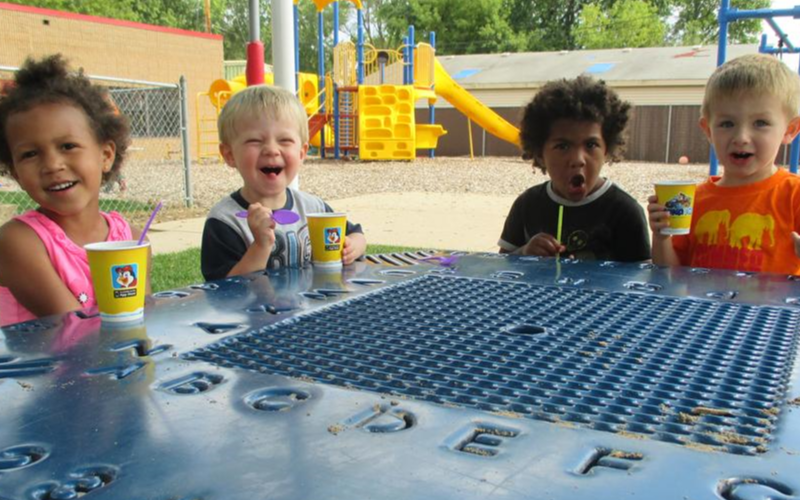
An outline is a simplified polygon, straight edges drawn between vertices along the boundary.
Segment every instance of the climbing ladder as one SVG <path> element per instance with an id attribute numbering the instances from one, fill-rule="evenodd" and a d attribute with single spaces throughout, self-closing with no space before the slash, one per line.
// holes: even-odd
<path id="1" fill-rule="evenodd" d="M 358 148 L 356 127 L 357 121 L 357 90 L 354 88 L 347 87 L 345 88 L 340 88 L 338 93 L 339 97 L 339 147 L 346 155 L 350 152 Z"/>
<path id="2" fill-rule="evenodd" d="M 196 128 L 197 138 L 196 142 L 197 152 L 196 159 L 212 158 L 221 159 L 219 151 L 219 140 L 217 126 L 217 118 L 221 109 L 219 98 L 215 101 L 216 105 L 210 103 L 208 96 L 208 92 L 202 92 L 197 94 L 196 99 L 196 107 L 197 113 Z"/>

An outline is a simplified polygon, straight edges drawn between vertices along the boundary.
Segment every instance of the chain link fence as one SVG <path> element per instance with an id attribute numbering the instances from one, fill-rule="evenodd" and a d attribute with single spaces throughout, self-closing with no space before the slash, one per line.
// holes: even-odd
<path id="1" fill-rule="evenodd" d="M 88 76 L 93 82 L 107 87 L 110 95 L 119 111 L 130 120 L 131 140 L 126 159 L 117 177 L 109 181 L 101 188 L 100 199 L 101 211 L 119 211 L 132 224 L 141 226 L 156 203 L 163 201 L 165 211 L 185 209 L 192 206 L 191 167 L 188 139 L 188 120 L 186 87 L 184 79 L 175 84 L 142 81 L 95 76 Z M 12 178 L 0 176 L 0 225 L 11 215 L 37 207 L 35 203 L 17 184 Z M 18 68 L 2 66 L 0 70 L 0 80 L 13 80 L 13 72 Z"/>

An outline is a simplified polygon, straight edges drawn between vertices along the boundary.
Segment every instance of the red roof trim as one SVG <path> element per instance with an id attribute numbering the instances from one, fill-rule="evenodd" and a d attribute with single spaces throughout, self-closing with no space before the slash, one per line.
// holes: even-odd
<path id="1" fill-rule="evenodd" d="M 0 10 L 6 10 L 53 17 L 118 26 L 123 27 L 146 30 L 178 35 L 217 40 L 222 40 L 224 36 L 174 28 L 164 27 L 129 21 L 120 20 L 75 13 L 54 10 L 0 2 Z"/>

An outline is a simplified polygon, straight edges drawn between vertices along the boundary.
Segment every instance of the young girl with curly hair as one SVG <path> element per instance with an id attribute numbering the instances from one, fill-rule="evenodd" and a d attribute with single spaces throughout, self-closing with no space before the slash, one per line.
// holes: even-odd
<path id="1" fill-rule="evenodd" d="M 116 212 L 104 213 L 99 208 L 100 185 L 117 175 L 129 143 L 129 127 L 125 118 L 116 112 L 105 89 L 92 83 L 82 73 L 72 74 L 61 54 L 37 60 L 28 59 L 16 74 L 14 82 L 0 100 L 0 173 L 10 174 L 27 194 L 38 204 L 38 208 L 15 217 L 0 228 L 0 326 L 40 317 L 94 306 L 96 303 L 84 244 L 105 241 L 122 241 L 138 238 L 140 232 L 132 229 L 122 216 Z"/>

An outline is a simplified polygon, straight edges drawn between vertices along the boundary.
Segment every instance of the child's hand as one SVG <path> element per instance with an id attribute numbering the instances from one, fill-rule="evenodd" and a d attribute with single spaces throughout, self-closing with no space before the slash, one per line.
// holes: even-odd
<path id="1" fill-rule="evenodd" d="M 792 232 L 792 239 L 794 243 L 794 247 L 796 256 L 800 259 L 800 235 L 796 232 Z"/>
<path id="2" fill-rule="evenodd" d="M 523 248 L 522 255 L 545 256 L 554 256 L 560 253 L 566 252 L 567 248 L 552 235 L 545 233 L 537 233 Z"/>
<path id="3" fill-rule="evenodd" d="M 658 199 L 656 195 L 651 195 L 648 199 L 648 206 L 647 206 L 649 225 L 654 237 L 669 238 L 669 235 L 663 235 L 660 229 L 669 227 L 669 213 L 664 205 L 658 204 Z"/>
<path id="4" fill-rule="evenodd" d="M 253 203 L 248 208 L 248 214 L 247 221 L 254 238 L 254 244 L 264 249 L 271 249 L 275 241 L 275 223 L 271 216 L 272 211 L 258 203 Z"/>
<path id="5" fill-rule="evenodd" d="M 367 245 L 366 239 L 364 235 L 360 233 L 353 233 L 345 237 L 342 259 L 344 265 L 348 265 L 354 262 L 354 261 L 365 253 Z"/>

